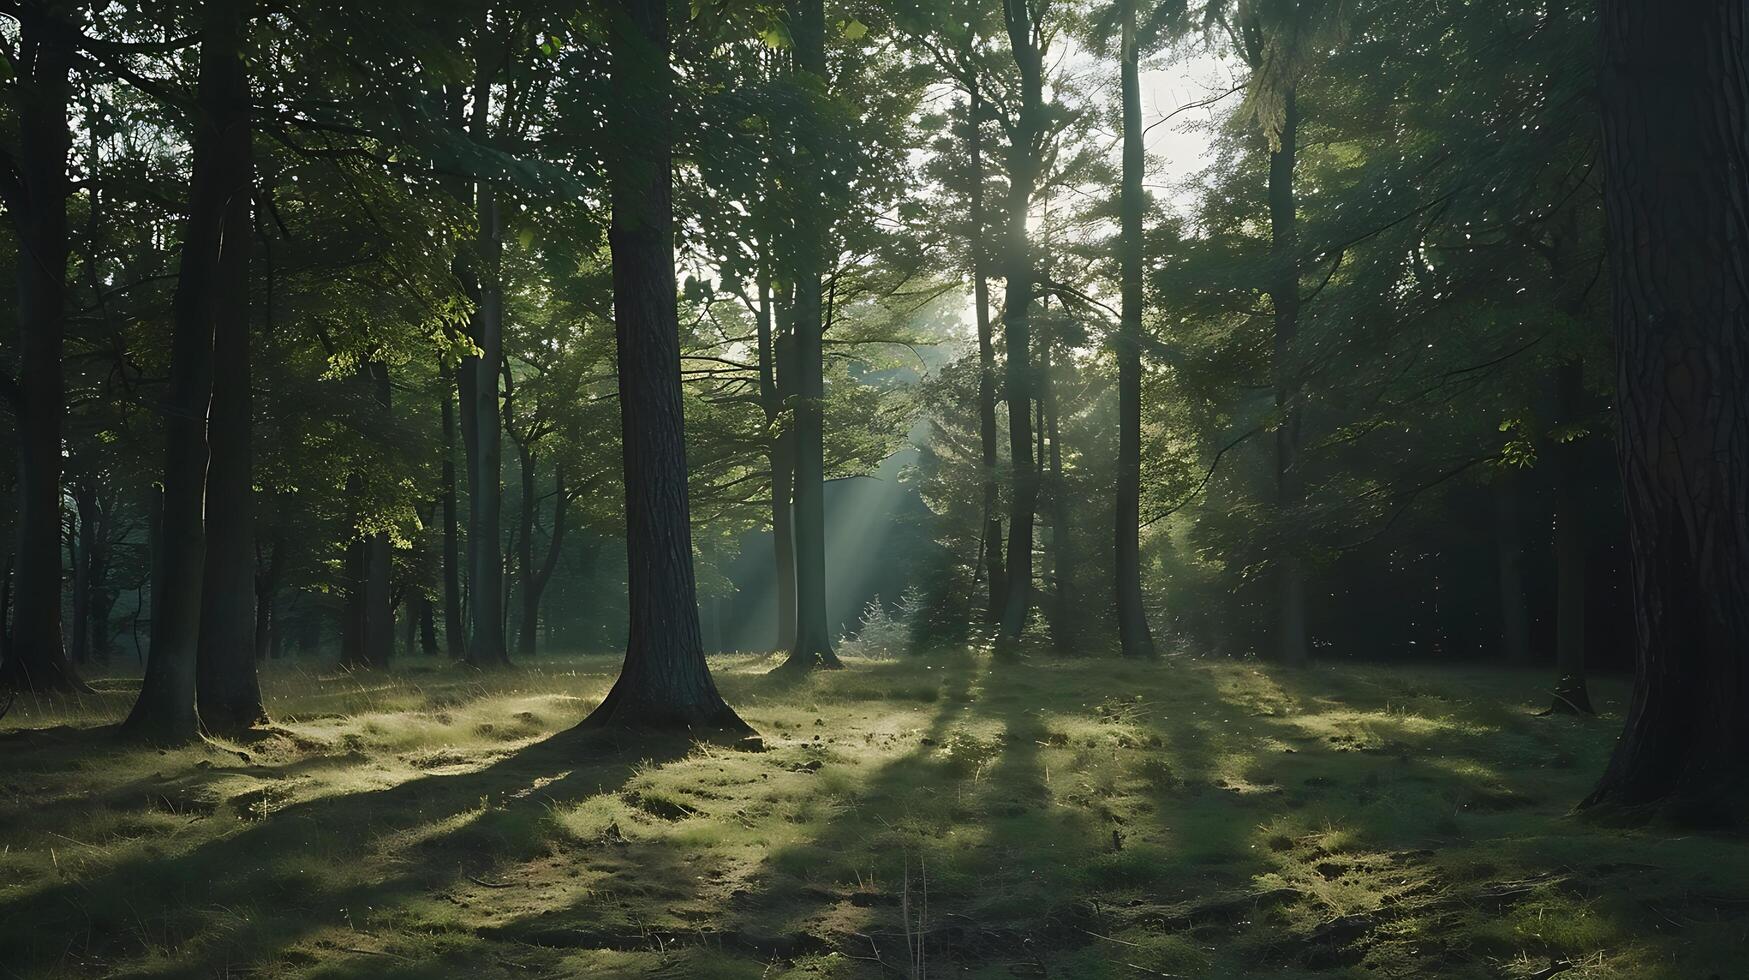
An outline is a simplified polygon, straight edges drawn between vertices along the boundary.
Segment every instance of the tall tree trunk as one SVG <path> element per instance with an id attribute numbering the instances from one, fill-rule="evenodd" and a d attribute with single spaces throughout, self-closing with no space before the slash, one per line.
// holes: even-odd
<path id="1" fill-rule="evenodd" d="M 210 454 L 205 506 L 206 537 L 196 675 L 199 713 L 203 724 L 213 732 L 235 732 L 267 720 L 255 666 L 255 505 L 252 478 L 252 415 L 250 301 L 251 252 L 254 235 L 252 129 L 249 114 L 249 90 L 239 51 L 235 53 L 237 80 L 233 97 L 242 100 L 239 119 L 224 130 L 227 158 L 237 170 L 228 172 L 231 196 L 225 213 L 213 302 L 212 396 L 208 435 Z"/>
<path id="2" fill-rule="evenodd" d="M 254 576 L 254 585 L 256 606 L 255 627 L 255 656 L 258 661 L 268 659 L 276 645 L 281 628 L 276 621 L 277 607 L 277 594 L 285 560 L 284 528 L 276 521 L 269 536 L 268 544 L 269 552 L 265 566 L 261 566 L 259 555 Z"/>
<path id="3" fill-rule="evenodd" d="M 247 249 L 248 223 L 229 220 L 231 208 L 247 208 L 250 200 L 249 97 L 241 53 L 245 21 L 240 1 L 211 0 L 204 9 L 189 211 L 174 302 L 169 386 L 165 399 L 164 504 L 160 552 L 153 573 L 153 609 L 149 657 L 140 695 L 124 727 L 135 735 L 160 743 L 194 739 L 200 726 L 196 705 L 196 667 L 204 593 L 206 484 L 209 464 L 208 421 L 213 393 L 215 328 L 224 308 L 222 275 L 235 268 L 221 256 L 228 244 Z M 235 226 L 245 229 L 239 237 L 226 234 Z"/>
<path id="4" fill-rule="evenodd" d="M 62 450 L 61 429 L 65 413 L 63 360 L 66 288 L 70 83 L 72 26 L 59 20 L 46 1 L 21 3 L 18 81 L 15 90 L 20 155 L 16 182 L 7 188 L 6 204 L 17 229 L 18 379 L 7 387 L 19 436 L 15 570 L 15 614 L 5 659 L 0 664 L 0 687 L 38 691 L 85 690 L 65 652 L 61 613 L 62 560 L 60 551 Z"/>
<path id="5" fill-rule="evenodd" d="M 1045 121 L 1043 94 L 1043 54 L 1027 0 L 1002 0 L 1013 56 L 1020 73 L 1021 105 L 1009 148 L 1008 228 L 1004 260 L 1006 287 L 1003 321 L 1007 350 L 1005 393 L 1008 410 L 1013 485 L 1008 535 L 1007 589 L 1000 632 L 1008 640 L 1018 639 L 1025 629 L 1031 605 L 1033 582 L 1033 529 L 1039 478 L 1034 459 L 1031 396 L 1033 386 L 1029 314 L 1033 281 L 1027 219 L 1040 168 L 1039 159 Z"/>
<path id="6" fill-rule="evenodd" d="M 793 477 L 793 439 L 790 427 L 782 424 L 785 397 L 783 387 L 794 376 L 792 346 L 787 337 L 774 336 L 772 299 L 768 270 L 762 267 L 759 288 L 760 304 L 755 320 L 759 355 L 760 395 L 769 433 L 768 459 L 771 472 L 771 518 L 773 529 L 773 575 L 776 623 L 776 649 L 789 649 L 794 647 L 796 620 L 796 593 L 792 507 L 791 500 Z"/>
<path id="7" fill-rule="evenodd" d="M 443 571 L 445 620 L 444 641 L 450 658 L 461 659 L 465 656 L 466 640 L 461 593 L 458 502 L 455 465 L 455 427 L 453 403 L 447 385 L 442 398 L 442 418 L 444 442 L 444 456 L 441 469 L 443 520 Z"/>
<path id="8" fill-rule="evenodd" d="M 1274 382 L 1278 421 L 1275 437 L 1275 475 L 1279 549 L 1276 572 L 1279 591 L 1277 657 L 1283 664 L 1305 664 L 1310 658 L 1306 578 L 1302 560 L 1286 529 L 1303 498 L 1303 482 L 1299 470 L 1300 434 L 1302 408 L 1292 361 L 1301 301 L 1294 177 L 1298 115 L 1296 92 L 1290 87 L 1285 96 L 1285 107 L 1278 145 L 1271 149 L 1268 189 L 1274 271 L 1268 291 L 1274 312 Z"/>
<path id="9" fill-rule="evenodd" d="M 391 542 L 387 531 L 376 531 L 364 541 L 363 622 L 364 655 L 371 666 L 382 668 L 389 665 L 394 647 L 394 604 L 391 586 L 393 563 Z M 374 402 L 385 420 L 391 410 L 391 386 L 387 365 L 379 361 L 368 364 L 369 378 L 372 384 Z"/>
<path id="10" fill-rule="evenodd" d="M 536 633 L 538 629 L 543 598 L 561 557 L 570 497 L 566 486 L 563 468 L 555 470 L 554 505 L 551 530 L 545 555 L 536 566 L 532 547 L 526 551 L 523 593 L 523 632 L 525 652 L 531 655 L 536 652 Z"/>
<path id="11" fill-rule="evenodd" d="M 473 403 L 466 408 L 474 416 L 475 472 L 470 482 L 473 520 L 468 533 L 473 564 L 470 577 L 473 631 L 468 645 L 467 662 L 474 667 L 496 667 L 509 665 L 504 633 L 503 566 L 499 551 L 501 539 L 501 470 L 502 436 L 498 379 L 502 348 L 502 231 L 495 190 L 490 183 L 481 182 L 477 189 L 480 266 L 480 301 L 475 317 L 476 342 L 483 352 L 474 364 Z"/>
<path id="12" fill-rule="evenodd" d="M 1749 796 L 1749 673 L 1743 662 L 1749 643 L 1749 362 L 1742 349 L 1749 332 L 1749 198 L 1742 179 L 1749 170 L 1749 7 L 1703 0 L 1604 0 L 1604 63 L 1601 81 L 1605 141 L 1605 180 L 1618 366 L 1619 452 L 1630 532 L 1636 619 L 1637 677 L 1623 735 L 1589 804 L 1660 810 L 1672 819 L 1740 824 Z"/>
<path id="13" fill-rule="evenodd" d="M 613 0 L 608 6 L 611 83 L 609 109 L 618 139 L 611 151 L 607 169 L 612 201 L 611 247 L 624 459 L 629 637 L 622 671 L 608 695 L 582 724 L 590 728 L 637 728 L 746 733 L 752 731 L 718 694 L 702 649 L 692 553 L 673 244 L 671 94 L 667 5 L 639 0 Z"/>
<path id="14" fill-rule="evenodd" d="M 1528 665 L 1530 658 L 1530 620 L 1523 575 L 1523 546 L 1519 500 L 1521 477 L 1512 470 L 1502 469 L 1495 473 L 1492 488 L 1494 501 L 1497 565 L 1504 654 L 1508 662 L 1517 666 Z"/>
<path id="15" fill-rule="evenodd" d="M 985 201 L 982 125 L 985 108 L 975 73 L 969 86 L 968 125 L 970 245 L 975 316 L 978 334 L 979 374 L 978 397 L 983 509 L 982 552 L 979 559 L 986 578 L 987 594 L 983 620 L 992 625 L 1000 623 L 1006 596 L 1007 583 L 1004 564 L 1000 505 L 998 431 L 996 411 L 996 367 L 988 279 L 990 261 L 986 241 L 987 224 Z"/>
<path id="16" fill-rule="evenodd" d="M 536 466 L 534 454 L 527 443 L 523 441 L 517 447 L 521 484 L 521 501 L 519 542 L 520 594 L 521 601 L 520 622 L 517 637 L 518 655 L 531 656 L 536 654 L 539 605 L 540 598 L 537 584 L 534 554 L 534 536 L 536 511 L 538 504 L 536 489 Z"/>
<path id="17" fill-rule="evenodd" d="M 88 481 L 78 480 L 72 487 L 76 524 L 70 555 L 74 574 L 72 611 L 73 615 L 71 660 L 79 666 L 92 660 L 90 615 L 95 584 L 92 577 L 96 560 L 97 512 L 95 491 Z"/>
<path id="18" fill-rule="evenodd" d="M 797 617 L 796 636 L 783 670 L 837 669 L 843 666 L 834 652 L 826 608 L 823 424 L 823 319 L 822 281 L 827 219 L 822 182 L 828 167 L 825 136 L 814 100 L 824 98 L 829 86 L 825 54 L 825 22 L 823 0 L 793 0 L 788 4 L 789 24 L 794 43 L 794 65 L 807 91 L 807 104 L 793 161 L 798 207 L 794 220 L 793 260 L 795 281 L 792 314 L 796 365 L 794 445 L 794 534 Z"/>
<path id="19" fill-rule="evenodd" d="M 1153 657 L 1155 648 L 1143 601 L 1140 566 L 1141 364 L 1145 199 L 1145 145 L 1141 118 L 1136 0 L 1122 0 L 1122 27 L 1121 82 L 1123 105 L 1122 186 L 1120 196 L 1121 321 L 1115 339 L 1118 373 L 1119 441 L 1116 480 L 1114 574 L 1116 609 L 1122 655 L 1129 657 Z"/>
<path id="20" fill-rule="evenodd" d="M 1077 591 L 1075 587 L 1075 559 L 1070 524 L 1069 505 L 1062 461 L 1057 397 L 1051 362 L 1051 350 L 1049 344 L 1040 344 L 1039 401 L 1044 417 L 1042 431 L 1048 440 L 1048 469 L 1051 495 L 1050 508 L 1052 531 L 1052 573 L 1055 580 L 1053 643 L 1060 652 L 1071 652 L 1079 627 L 1079 612 Z"/>
<path id="21" fill-rule="evenodd" d="M 422 593 L 415 598 L 419 621 L 420 652 L 425 656 L 434 657 L 439 656 L 439 647 L 436 633 L 434 603 L 429 596 Z"/>
<path id="22" fill-rule="evenodd" d="M 1581 472 L 1583 444 L 1577 441 L 1555 442 L 1546 447 L 1553 473 L 1554 548 L 1557 571 L 1556 620 L 1556 656 L 1557 680 L 1550 709 L 1556 713 L 1593 714 L 1586 679 L 1586 583 L 1588 542 L 1584 518 Z M 1583 362 L 1573 358 L 1557 368 L 1556 385 L 1557 413 L 1563 425 L 1573 422 L 1583 395 Z"/>

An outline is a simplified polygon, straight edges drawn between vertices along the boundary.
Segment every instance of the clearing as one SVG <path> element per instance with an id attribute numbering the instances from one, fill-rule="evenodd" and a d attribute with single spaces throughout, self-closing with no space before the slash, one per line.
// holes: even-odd
<path id="1" fill-rule="evenodd" d="M 565 733 L 606 692 L 618 658 L 546 659 L 497 676 L 415 661 L 389 673 L 317 674 L 289 664 L 268 665 L 263 680 L 276 727 L 255 740 L 162 751 L 125 746 L 99 726 L 120 719 L 137 680 L 110 676 L 79 703 L 19 700 L 0 731 L 0 976 L 879 978 L 913 976 L 920 932 L 927 977 L 1613 978 L 1702 980 L 1736 970 L 1749 935 L 1749 843 L 1600 826 L 1569 814 L 1599 771 L 1620 723 L 1623 687 L 1597 683 L 1601 719 L 1537 718 L 1545 676 L 1490 668 L 1322 666 L 1296 672 L 1231 661 L 998 660 L 977 651 L 881 661 L 796 682 L 761 675 L 774 661 L 742 656 L 713 661 L 726 696 L 766 737 L 762 754 L 708 745 L 591 742 Z"/>

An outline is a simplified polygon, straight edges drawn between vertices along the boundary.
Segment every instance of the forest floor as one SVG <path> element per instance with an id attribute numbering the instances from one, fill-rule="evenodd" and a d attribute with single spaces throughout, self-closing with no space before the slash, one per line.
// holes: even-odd
<path id="1" fill-rule="evenodd" d="M 973 652 L 874 662 L 798 681 L 762 675 L 772 662 L 731 656 L 715 662 L 723 691 L 765 738 L 763 753 L 706 745 L 591 742 L 565 732 L 606 692 L 616 659 L 546 660 L 495 676 L 416 661 L 387 674 L 341 674 L 273 664 L 263 677 L 275 726 L 260 737 L 164 752 L 123 745 L 103 725 L 121 718 L 137 680 L 113 676 L 75 704 L 21 700 L 0 725 L 0 976 L 881 978 L 913 976 L 919 934 L 928 978 L 1677 978 L 1740 977 L 1749 936 L 1749 842 L 1599 826 L 1569 812 L 1597 775 L 1618 729 L 1623 687 L 1597 684 L 1603 718 L 1536 717 L 1544 675 L 1491 669 L 1323 666 L 1293 672 L 1230 661 L 999 660 Z"/>

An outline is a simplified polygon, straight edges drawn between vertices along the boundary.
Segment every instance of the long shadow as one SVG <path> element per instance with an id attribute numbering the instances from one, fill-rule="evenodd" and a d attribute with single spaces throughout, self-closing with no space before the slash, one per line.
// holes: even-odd
<path id="1" fill-rule="evenodd" d="M 173 975 L 206 975 L 241 963 L 271 961 L 302 937 L 466 877 L 484 875 L 500 862 L 524 859 L 541 846 L 549 809 L 617 788 L 641 765 L 680 757 L 691 748 L 683 740 L 613 742 L 566 731 L 539 741 L 477 771 L 419 777 L 382 790 L 326 796 L 285 806 L 249 828 L 174 855 L 149 855 L 125 861 L 94 877 L 28 892 L 0 905 L 0 963 L 20 972 L 53 968 L 83 974 L 105 971 L 156 948 L 171 951 Z M 400 837 L 410 846 L 397 873 L 367 881 L 325 881 L 310 872 L 312 859 L 374 853 Z M 200 936 L 207 911 L 227 910 L 232 926 L 216 941 Z M 462 849 L 464 867 L 432 867 L 420 857 Z"/>
<path id="2" fill-rule="evenodd" d="M 761 961 L 840 949 L 845 937 L 825 934 L 813 917 L 814 906 L 797 903 L 798 895 L 819 902 L 852 904 L 852 896 L 822 893 L 835 883 L 819 881 L 822 864 L 840 881 L 858 870 L 833 866 L 861 850 L 873 836 L 897 836 L 892 823 L 905 823 L 912 805 L 940 801 L 926 798 L 953 782 L 939 758 L 942 741 L 971 700 L 983 665 L 973 657 L 959 657 L 933 663 L 942 669 L 932 711 L 911 746 L 859 781 L 853 798 L 830 824 L 828 833 L 769 852 L 749 877 L 751 887 L 737 891 L 720 911 L 713 927 L 695 930 L 674 925 L 649 930 L 657 938 L 719 947 Z M 603 922 L 603 911 L 596 902 L 554 909 L 490 930 L 493 938 L 538 945 L 583 948 L 625 948 L 625 937 Z M 623 844 L 620 852 L 629 873 L 642 876 L 674 859 L 661 842 Z M 819 682 L 864 685 L 909 677 L 911 689 L 917 688 L 915 664 L 895 664 L 891 671 L 830 673 Z M 797 684 L 780 676 L 755 679 L 753 689 L 768 693 L 794 693 Z M 869 960 L 899 952 L 889 965 L 902 962 L 903 952 L 878 947 L 856 946 L 848 954 Z M 780 760 L 807 751 L 805 746 L 776 745 L 770 755 Z M 866 895 L 887 910 L 897 897 L 885 892 Z M 897 879 L 901 871 L 896 867 L 864 870 Z M 904 858 L 897 852 L 886 855 L 889 864 L 898 865 Z"/>

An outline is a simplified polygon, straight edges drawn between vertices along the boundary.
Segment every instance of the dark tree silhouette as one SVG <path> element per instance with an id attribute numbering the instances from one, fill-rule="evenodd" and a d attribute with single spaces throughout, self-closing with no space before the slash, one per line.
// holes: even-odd
<path id="1" fill-rule="evenodd" d="M 1151 657 L 1156 652 L 1143 603 L 1140 567 L 1141 369 L 1145 196 L 1145 147 L 1141 116 L 1136 0 L 1121 0 L 1122 36 L 1121 69 L 1123 144 L 1122 183 L 1120 195 L 1121 321 L 1115 340 L 1118 364 L 1119 436 L 1115 520 L 1115 592 L 1121 652 L 1129 657 Z"/>
<path id="2" fill-rule="evenodd" d="M 1619 458 L 1630 530 L 1638 673 L 1623 735 L 1588 805 L 1648 810 L 1683 821 L 1740 820 L 1749 791 L 1749 674 L 1744 657 L 1749 645 L 1749 352 L 1749 123 L 1749 5 L 1708 0 L 1605 0 L 1602 19 L 1605 179 L 1618 365 Z"/>
<path id="3" fill-rule="evenodd" d="M 612 205 L 611 248 L 626 500 L 627 581 L 630 618 L 627 652 L 620 676 L 603 702 L 581 723 L 584 728 L 632 728 L 744 734 L 752 732 L 717 691 L 703 653 L 693 570 L 673 242 L 670 40 L 666 4 L 641 0 L 616 0 L 608 6 L 611 65 L 610 114 L 617 139 L 607 163 Z"/>

